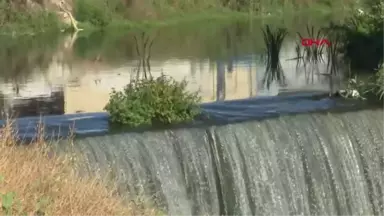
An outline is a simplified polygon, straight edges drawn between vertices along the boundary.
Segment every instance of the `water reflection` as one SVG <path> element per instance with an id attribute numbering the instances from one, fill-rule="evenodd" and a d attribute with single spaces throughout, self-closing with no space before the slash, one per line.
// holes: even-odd
<path id="1" fill-rule="evenodd" d="M 49 75 L 49 68 L 55 60 L 53 54 L 58 48 L 60 38 L 55 36 L 49 39 L 45 38 L 40 39 L 31 37 L 20 38 L 19 42 L 6 37 L 0 38 L 1 43 L 0 50 L 0 60 L 2 67 L 0 78 L 0 102 L 1 113 L 3 117 L 11 115 L 24 116 L 36 115 L 40 113 L 47 114 L 63 114 L 63 102 L 62 90 L 55 89 L 51 88 L 51 82 L 45 82 Z M 32 79 L 35 83 L 30 83 Z M 36 110 L 40 110 L 38 113 Z"/>
<path id="2" fill-rule="evenodd" d="M 272 82 L 277 81 L 280 86 L 285 86 L 285 76 L 280 61 L 280 52 L 283 42 L 285 38 L 288 33 L 286 29 L 280 28 L 276 30 L 272 31 L 268 25 L 263 30 L 263 35 L 266 47 L 266 68 L 264 77 L 262 80 L 263 84 L 269 89 Z"/>
<path id="3" fill-rule="evenodd" d="M 106 35 L 97 31 L 91 35 L 73 35 L 55 39 L 56 43 L 48 44 L 44 41 L 17 41 L 8 46 L 0 45 L 0 61 L 4 63 L 0 71 L 0 105 L 2 110 L 20 116 L 44 114 L 54 114 L 102 111 L 107 101 L 112 88 L 120 90 L 133 79 L 149 76 L 158 77 L 162 73 L 173 77 L 177 80 L 187 79 L 189 81 L 188 90 L 200 92 L 204 102 L 276 95 L 283 91 L 302 90 L 316 90 L 329 91 L 329 77 L 324 76 L 314 79 L 310 82 L 302 72 L 308 69 L 308 62 L 305 66 L 289 59 L 297 58 L 296 37 L 286 37 L 284 32 L 279 33 L 285 36 L 279 39 L 272 30 L 268 30 L 273 40 L 267 40 L 264 45 L 263 32 L 249 29 L 261 29 L 261 23 L 247 24 L 236 23 L 191 27 L 169 28 L 159 29 L 154 32 L 130 32 L 119 35 Z M 326 62 L 318 64 L 318 71 L 325 74 L 328 70 Z M 272 48 L 275 42 L 279 42 L 279 49 Z M 265 45 L 270 48 L 269 54 L 265 55 Z M 335 66 L 335 70 L 340 68 Z"/>
<path id="4" fill-rule="evenodd" d="M 151 48 L 153 44 L 154 38 L 152 38 L 144 32 L 142 32 L 139 39 L 136 35 L 134 37 L 136 45 L 136 51 L 139 58 L 138 64 L 136 68 L 135 67 L 136 75 L 136 79 L 140 79 L 141 71 L 142 68 L 143 70 L 143 78 L 147 79 L 150 76 L 152 76 L 151 71 L 150 61 L 151 55 Z"/>
<path id="5" fill-rule="evenodd" d="M 300 76 L 300 73 L 304 73 L 305 78 L 307 83 L 313 84 L 315 81 L 315 76 L 320 77 L 326 77 L 326 79 L 329 83 L 329 91 L 332 95 L 338 88 L 335 88 L 335 81 L 340 83 L 336 84 L 336 85 L 340 85 L 341 79 L 345 70 L 344 64 L 337 51 L 340 45 L 340 35 L 336 33 L 330 31 L 326 29 L 320 28 L 316 30 L 313 26 L 311 27 L 307 26 L 306 29 L 307 31 L 304 37 L 299 33 L 297 33 L 300 39 L 297 41 L 295 50 L 296 52 L 296 57 L 290 60 L 296 60 L 296 67 L 297 75 Z M 304 38 L 311 38 L 326 39 L 331 42 L 331 46 L 309 46 L 303 47 L 300 40 Z"/>

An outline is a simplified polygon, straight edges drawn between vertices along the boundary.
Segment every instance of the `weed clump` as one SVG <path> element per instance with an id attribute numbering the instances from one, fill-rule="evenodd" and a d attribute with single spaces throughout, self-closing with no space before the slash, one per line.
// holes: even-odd
<path id="1" fill-rule="evenodd" d="M 374 75 L 370 76 L 368 80 L 364 82 L 359 82 L 358 85 L 358 89 L 362 92 L 363 96 L 372 101 L 381 101 L 381 104 L 384 98 L 384 69 L 382 65 L 376 72 Z"/>
<path id="2" fill-rule="evenodd" d="M 191 121 L 201 112 L 198 104 L 201 100 L 197 92 L 193 93 L 186 92 L 187 81 L 178 82 L 171 78 L 164 75 L 159 76 L 161 77 L 155 78 L 151 77 L 147 79 L 137 80 L 133 81 L 125 87 L 123 91 L 119 91 L 113 90 L 108 103 L 105 107 L 105 109 L 110 115 L 110 122 L 114 124 L 135 127 L 142 125 L 165 124 L 164 125 Z"/>

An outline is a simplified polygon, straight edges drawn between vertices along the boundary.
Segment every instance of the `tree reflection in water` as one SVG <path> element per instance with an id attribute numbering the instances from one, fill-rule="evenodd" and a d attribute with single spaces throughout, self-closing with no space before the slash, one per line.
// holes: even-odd
<path id="1" fill-rule="evenodd" d="M 0 81 L 2 84 L 0 91 L 7 91 L 5 92 L 0 92 L 0 107 L 2 114 L 0 118 L 13 117 L 20 117 L 44 114 L 64 114 L 64 97 L 61 89 L 59 92 L 54 91 L 50 97 L 26 98 L 21 94 L 26 83 L 27 84 L 37 69 L 40 73 L 45 73 L 52 62 L 59 43 L 60 44 L 61 38 L 55 35 L 50 35 L 39 38 L 28 36 L 20 38 L 9 38 L 6 36 L 0 36 L 0 42 L 2 41 L 0 48 L 0 63 L 2 67 L 0 70 Z M 6 84 L 13 86 L 8 89 Z"/>

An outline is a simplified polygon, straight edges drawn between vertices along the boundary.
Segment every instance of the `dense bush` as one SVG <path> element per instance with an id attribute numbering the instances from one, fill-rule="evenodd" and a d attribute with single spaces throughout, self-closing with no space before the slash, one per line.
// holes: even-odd
<path id="1" fill-rule="evenodd" d="M 383 37 L 384 3 L 380 1 L 375 2 L 377 3 L 371 2 L 372 3 L 367 11 L 362 11 L 358 12 L 341 27 L 344 33 L 343 41 L 344 45 L 343 50 L 346 57 L 350 60 L 352 69 L 355 69 L 372 71 L 380 65 L 383 59 Z"/>
<path id="2" fill-rule="evenodd" d="M 384 2 L 377 0 L 370 1 L 366 11 L 359 10 L 342 25 L 335 26 L 331 26 L 331 30 L 341 30 L 343 38 L 341 50 L 346 58 L 351 62 L 351 69 L 355 69 L 356 72 L 374 72 L 375 74 L 362 81 L 358 81 L 356 79 L 350 79 L 346 92 L 358 92 L 358 96 L 373 102 L 377 101 L 382 103 L 384 95 L 384 87 L 383 50 L 384 6 Z M 347 94 L 350 96 L 354 94 Z"/>
<path id="3" fill-rule="evenodd" d="M 127 13 L 127 8 L 124 3 L 120 0 L 74 0 L 74 15 L 77 21 L 84 23 L 88 23 L 94 26 L 102 28 L 107 26 L 111 24 L 112 22 L 121 21 Z"/>
<path id="4" fill-rule="evenodd" d="M 106 2 L 100 1 L 96 1 L 80 0 L 76 0 L 75 3 L 74 11 L 74 15 L 78 21 L 83 22 L 87 22 L 95 26 L 102 27 L 107 26 L 111 21 L 111 14 L 108 14 L 109 10 L 106 10 L 107 4 L 106 6 Z"/>
<path id="5" fill-rule="evenodd" d="M 117 91 L 113 90 L 109 101 L 105 108 L 105 109 L 110 115 L 110 122 L 114 124 L 123 125 L 134 127 L 141 125 L 166 124 L 177 123 L 191 121 L 200 113 L 199 105 L 198 104 L 201 99 L 197 93 L 190 93 L 186 91 L 187 81 L 178 82 L 171 78 L 164 75 L 156 78 L 152 78 L 133 81 L 125 87 L 123 91 Z"/>

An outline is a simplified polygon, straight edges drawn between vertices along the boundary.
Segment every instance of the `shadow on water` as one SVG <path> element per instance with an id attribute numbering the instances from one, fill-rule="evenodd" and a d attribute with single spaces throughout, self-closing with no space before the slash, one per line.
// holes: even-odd
<path id="1" fill-rule="evenodd" d="M 0 38 L 1 43 L 0 50 L 0 63 L 2 66 L 0 70 L 0 79 L 1 83 L 7 83 L 0 86 L 0 100 L 1 118 L 11 117 L 16 117 L 33 116 L 43 114 L 54 114 L 59 115 L 64 114 L 63 106 L 64 98 L 62 89 L 53 89 L 49 92 L 43 92 L 44 96 L 40 96 L 35 98 L 22 98 L 20 93 L 25 92 L 25 88 L 33 75 L 34 71 L 38 70 L 42 71 L 42 77 L 48 77 L 49 75 L 45 73 L 50 66 L 51 62 L 56 60 L 54 56 L 62 38 L 56 35 L 46 35 L 42 38 L 29 37 L 23 37 L 16 40 L 5 36 Z"/>
<path id="2" fill-rule="evenodd" d="M 238 57 L 238 45 L 243 39 L 245 29 L 243 25 L 237 24 L 227 27 L 222 30 L 222 34 L 224 39 L 224 44 L 222 53 L 218 58 L 214 59 L 216 66 L 216 101 L 222 101 L 226 99 L 227 95 L 226 91 L 227 85 L 227 75 L 232 76 L 234 72 L 235 68 L 235 62 Z M 223 55 L 223 57 L 220 56 Z"/>

